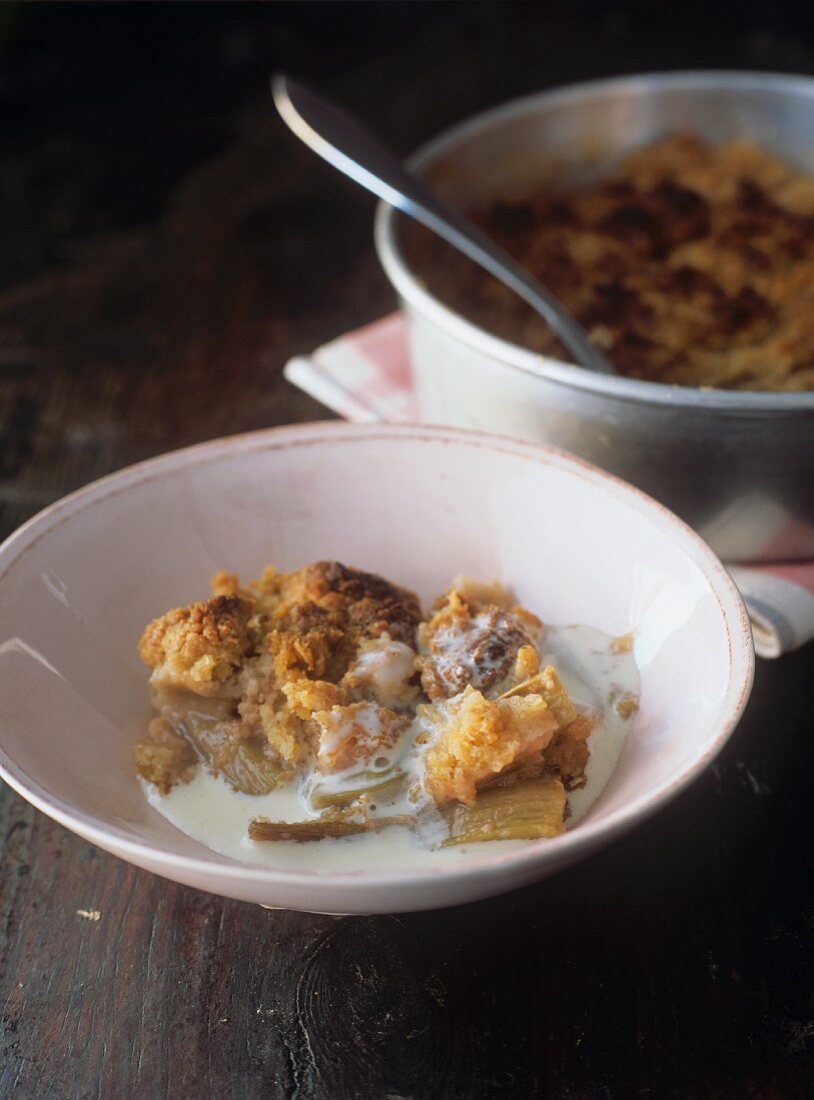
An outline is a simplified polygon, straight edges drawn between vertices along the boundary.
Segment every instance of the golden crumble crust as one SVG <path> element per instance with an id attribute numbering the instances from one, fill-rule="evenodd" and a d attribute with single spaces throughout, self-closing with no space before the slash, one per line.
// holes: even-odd
<path id="1" fill-rule="evenodd" d="M 557 728 L 557 719 L 539 694 L 489 700 L 469 685 L 460 695 L 443 704 L 423 708 L 424 716 L 437 727 L 437 734 L 425 756 L 425 781 L 428 792 L 440 807 L 454 801 L 470 804 L 474 801 L 477 788 L 508 769 L 540 755 L 550 742 Z"/>
<path id="2" fill-rule="evenodd" d="M 161 793 L 165 794 L 190 771 L 197 761 L 197 756 L 190 744 L 164 718 L 153 718 L 148 727 L 148 736 L 137 742 L 133 749 L 135 765 L 138 772 L 145 780 L 156 785 Z"/>
<path id="3" fill-rule="evenodd" d="M 290 676 L 298 672 L 311 677 L 337 681 L 343 676 L 366 641 L 386 635 L 411 646 L 415 645 L 415 630 L 421 618 L 421 609 L 416 595 L 375 575 L 351 568 L 337 562 L 321 561 L 293 573 L 276 577 L 275 603 L 266 628 L 272 631 L 270 644 L 276 656 L 278 675 Z"/>
<path id="4" fill-rule="evenodd" d="M 282 775 L 292 775 L 309 753 L 319 749 L 319 726 L 314 716 L 354 703 L 355 680 L 342 681 L 358 656 L 367 651 L 373 641 L 403 645 L 411 656 L 421 611 L 415 595 L 375 575 L 324 560 L 286 575 L 268 566 L 258 579 L 243 585 L 237 575 L 221 571 L 211 578 L 212 598 L 170 611 L 147 626 L 139 645 L 140 658 L 154 670 L 150 681 L 157 691 L 188 692 L 218 701 L 231 701 L 233 719 L 223 722 L 223 750 L 229 750 L 242 739 L 266 744 Z M 153 747 L 145 739 L 137 748 L 137 768 L 143 777 L 162 784 L 170 783 L 172 763 L 168 746 Z M 413 697 L 409 685 L 398 684 L 397 699 Z M 217 769 L 219 757 L 215 751 L 211 758 Z M 172 705 L 185 706 L 181 697 Z"/>
<path id="5" fill-rule="evenodd" d="M 814 389 L 814 177 L 796 171 L 753 143 L 740 140 L 715 148 L 691 134 L 676 134 L 634 152 L 600 180 L 567 188 L 545 185 L 516 201 L 495 201 L 469 215 L 558 297 L 624 375 L 671 384 L 739 390 L 800 391 Z M 547 325 L 517 297 L 421 227 L 410 227 L 404 238 L 407 259 L 433 292 L 488 331 L 547 355 L 569 358 Z"/>
<path id="6" fill-rule="evenodd" d="M 415 630 L 421 618 L 419 601 L 415 595 L 377 575 L 350 568 L 336 561 L 320 561 L 287 576 L 282 589 L 283 600 L 276 615 L 281 623 L 307 624 L 312 615 L 320 626 L 326 622 L 344 631 L 356 645 L 363 638 L 377 637 L 387 632 L 394 640 L 413 644 Z"/>
<path id="7" fill-rule="evenodd" d="M 150 623 L 144 632 L 139 644 L 139 654 L 142 660 L 154 670 L 153 682 L 180 687 L 203 694 L 218 692 L 221 684 L 232 676 L 252 645 L 249 629 L 249 620 L 253 611 L 253 602 L 238 595 L 220 595 L 180 608 L 176 608 Z"/>

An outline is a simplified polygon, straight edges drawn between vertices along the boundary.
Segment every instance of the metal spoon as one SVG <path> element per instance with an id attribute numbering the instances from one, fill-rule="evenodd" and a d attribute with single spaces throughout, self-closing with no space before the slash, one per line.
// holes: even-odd
<path id="1" fill-rule="evenodd" d="M 350 114 L 312 90 L 281 74 L 272 79 L 272 91 L 275 103 L 284 121 L 301 140 L 335 167 L 392 205 L 425 225 L 509 287 L 539 313 L 582 367 L 605 374 L 616 374 L 614 368 L 576 320 L 552 294 L 459 210 L 438 198 L 423 180 L 403 166 L 387 148 Z"/>

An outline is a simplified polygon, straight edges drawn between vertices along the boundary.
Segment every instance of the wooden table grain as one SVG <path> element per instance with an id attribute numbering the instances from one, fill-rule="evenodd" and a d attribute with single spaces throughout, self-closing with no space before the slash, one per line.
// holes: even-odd
<path id="1" fill-rule="evenodd" d="M 814 646 L 776 662 L 760 664 L 747 715 L 724 753 L 691 788 L 644 826 L 575 868 L 503 898 L 450 911 L 347 919 L 263 910 L 173 885 L 98 851 L 33 810 L 6 787 L 0 794 L 0 1000 L 0 1097 L 358 1098 L 699 1097 L 795 1098 L 812 1095 L 811 807 Z M 372 203 L 300 148 L 274 117 L 265 92 L 269 71 L 285 67 L 342 96 L 405 151 L 447 123 L 489 103 L 547 84 L 645 67 L 718 65 L 814 71 L 810 17 L 794 6 L 741 4 L 739 25 L 698 5 L 666 16 L 661 5 L 578 3 L 452 5 L 7 6 L 0 16 L 1 104 L 8 122 L 0 155 L 0 527 L 5 535 L 42 506 L 96 477 L 155 453 L 231 432 L 322 417 L 325 411 L 281 379 L 284 360 L 394 305 L 369 243 Z"/>

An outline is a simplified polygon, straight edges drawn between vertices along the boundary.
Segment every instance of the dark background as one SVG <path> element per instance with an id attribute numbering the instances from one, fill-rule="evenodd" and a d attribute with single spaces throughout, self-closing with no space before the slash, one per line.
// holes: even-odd
<path id="1" fill-rule="evenodd" d="M 0 1095 L 28 1097 L 467 1097 L 802 1097 L 811 1094 L 814 1029 L 811 995 L 811 740 L 814 658 L 810 649 L 761 666 L 747 716 L 724 754 L 690 790 L 632 836 L 566 873 L 503 899 L 442 913 L 345 920 L 269 912 L 176 887 L 102 854 L 39 815 L 6 789 L 0 796 L 0 1002 Z M 641 70 L 714 67 L 814 72 L 814 4 L 748 3 L 653 3 L 500 3 L 3 5 L 0 18 L 0 531 L 5 535 L 43 505 L 99 475 L 151 454 L 221 434 L 326 415 L 280 378 L 287 357 L 390 310 L 395 302 L 370 246 L 373 202 L 301 147 L 276 118 L 267 92 L 270 72 L 288 69 L 341 98 L 405 152 L 446 125 L 501 99 L 567 81 Z M 77 909 L 101 911 L 97 923 L 79 917 Z"/>

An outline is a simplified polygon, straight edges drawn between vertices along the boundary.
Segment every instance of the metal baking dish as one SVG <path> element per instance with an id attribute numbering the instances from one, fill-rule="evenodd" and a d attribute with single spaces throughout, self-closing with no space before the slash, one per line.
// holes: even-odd
<path id="1" fill-rule="evenodd" d="M 383 203 L 377 212 L 376 241 L 380 258 L 409 318 L 411 349 L 422 418 L 429 422 L 466 426 L 559 445 L 640 486 L 685 518 L 729 561 L 788 561 L 814 557 L 814 393 L 713 392 L 591 373 L 500 340 L 462 318 L 429 293 L 405 264 L 399 245 L 402 216 Z M 690 130 L 715 143 L 745 137 L 803 169 L 814 172 L 814 78 L 753 73 L 688 72 L 651 75 L 594 82 L 533 95 L 492 110 L 451 129 L 418 151 L 408 163 L 425 174 L 445 197 L 460 204 L 515 193 L 544 178 L 588 178 L 626 152 L 675 130 Z"/>

